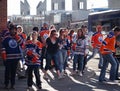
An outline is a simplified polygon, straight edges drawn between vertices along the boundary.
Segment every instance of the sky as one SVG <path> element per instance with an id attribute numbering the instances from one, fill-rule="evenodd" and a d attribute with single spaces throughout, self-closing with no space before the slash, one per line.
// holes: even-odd
<path id="1" fill-rule="evenodd" d="M 20 15 L 20 1 L 25 1 L 23 0 L 8 0 L 8 15 Z M 107 5 L 107 1 L 109 0 L 88 0 L 88 9 L 93 8 L 106 7 Z M 30 11 L 31 15 L 35 15 L 36 13 L 36 7 L 40 1 L 45 1 L 43 0 L 27 0 L 30 5 L 30 9 L 32 9 Z M 66 0 L 65 2 L 67 3 L 65 8 L 67 9 L 65 10 L 72 10 L 72 6 L 71 8 L 72 3 L 70 2 L 73 0 Z M 47 4 L 47 9 L 48 11 L 51 10 L 50 4 L 51 0 L 47 0 L 49 1 Z"/>

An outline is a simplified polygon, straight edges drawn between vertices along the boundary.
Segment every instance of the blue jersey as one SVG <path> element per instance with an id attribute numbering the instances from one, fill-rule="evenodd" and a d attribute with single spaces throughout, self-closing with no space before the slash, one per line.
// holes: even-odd
<path id="1" fill-rule="evenodd" d="M 22 56 L 21 55 L 20 47 L 19 44 L 16 39 L 11 36 L 7 36 L 7 38 L 6 36 L 2 42 L 2 51 L 5 51 L 6 55 L 6 59 L 21 59 Z"/>

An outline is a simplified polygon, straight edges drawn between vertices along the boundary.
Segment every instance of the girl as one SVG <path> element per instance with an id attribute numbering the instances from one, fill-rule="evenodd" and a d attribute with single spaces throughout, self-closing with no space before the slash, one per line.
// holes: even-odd
<path id="1" fill-rule="evenodd" d="M 33 82 L 33 74 L 32 76 L 33 70 L 35 75 L 36 80 L 36 84 L 39 89 L 41 89 L 41 83 L 39 70 L 40 62 L 41 52 L 42 46 L 41 41 L 40 43 L 37 39 L 38 35 L 36 31 L 34 31 L 33 33 L 32 31 L 31 39 L 26 42 L 26 57 L 27 55 L 26 59 L 27 57 L 26 63 L 28 67 L 27 70 L 28 74 L 27 78 L 28 76 L 27 83 L 27 84 L 29 88 L 32 88 Z"/>
<path id="2" fill-rule="evenodd" d="M 82 75 L 83 67 L 84 55 L 85 57 L 87 52 L 88 54 L 88 42 L 83 34 L 82 29 L 78 29 L 77 33 L 77 37 L 76 42 L 74 45 L 74 49 L 73 47 L 74 53 L 73 66 L 73 75 L 75 73 L 76 69 L 76 64 L 78 64 L 78 68 L 79 74 L 81 77 L 83 74 Z"/>

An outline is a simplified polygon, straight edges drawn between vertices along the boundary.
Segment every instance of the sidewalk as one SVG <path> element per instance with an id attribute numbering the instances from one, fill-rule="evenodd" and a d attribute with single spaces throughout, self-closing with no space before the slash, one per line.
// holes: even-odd
<path id="1" fill-rule="evenodd" d="M 43 78 L 43 72 L 40 71 L 41 75 L 42 85 L 42 90 L 39 91 L 74 91 L 71 89 L 75 89 L 71 87 L 71 85 L 76 87 L 78 84 L 78 83 L 80 84 L 84 84 L 84 82 L 89 81 L 91 77 L 95 76 L 95 72 L 88 67 L 85 69 L 85 73 L 84 73 L 83 77 L 77 76 L 79 75 L 71 76 L 72 67 L 72 63 L 70 63 L 70 65 L 68 69 L 67 70 L 67 77 L 66 75 L 64 79 L 60 79 L 60 80 L 58 79 L 56 74 L 54 70 L 51 72 L 49 70 L 48 74 L 49 72 L 49 79 L 47 79 L 47 80 Z M 29 91 L 27 88 L 27 79 L 24 79 L 18 80 L 16 76 L 16 79 L 15 90 L 8 89 L 8 91 Z M 4 85 L 3 80 L 4 82 L 4 66 L 0 66 L 0 75 L 1 73 L 0 80 L 0 91 L 5 91 L 7 90 L 3 89 Z M 33 88 L 34 90 L 32 91 L 37 91 L 36 87 L 34 85 Z"/>
<path id="2" fill-rule="evenodd" d="M 44 79 L 43 77 L 44 73 L 40 70 L 41 76 L 42 86 L 42 90 L 37 90 L 37 89 L 33 84 L 33 90 L 28 90 L 27 87 L 27 79 L 24 79 L 18 80 L 16 76 L 16 79 L 15 90 L 8 89 L 8 90 L 3 89 L 4 85 L 3 83 L 4 77 L 4 66 L 0 66 L 0 91 L 119 91 L 120 89 L 120 83 L 114 83 L 116 84 L 110 83 L 99 83 L 98 80 L 99 75 L 100 71 L 100 69 L 98 69 L 98 61 L 99 63 L 98 54 L 96 57 L 92 59 L 87 63 L 87 67 L 86 68 L 83 76 L 81 77 L 77 75 L 73 76 L 71 75 L 72 69 L 72 65 L 71 61 L 68 69 L 67 67 L 67 77 L 66 75 L 64 79 L 58 79 L 55 71 L 53 70 L 48 72 L 49 76 L 49 79 Z M 109 77 L 109 70 L 107 70 L 106 78 L 108 79 Z M 120 72 L 120 67 L 119 70 Z"/>

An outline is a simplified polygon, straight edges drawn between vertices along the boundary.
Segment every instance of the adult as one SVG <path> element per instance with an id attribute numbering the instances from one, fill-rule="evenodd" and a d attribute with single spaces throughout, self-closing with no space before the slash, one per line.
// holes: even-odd
<path id="1" fill-rule="evenodd" d="M 53 59 L 55 66 L 56 71 L 59 79 L 60 77 L 61 79 L 59 64 L 58 57 L 59 59 L 59 41 L 58 37 L 57 32 L 56 30 L 52 30 L 50 35 L 51 36 L 47 38 L 46 43 L 46 51 L 47 49 L 46 56 L 46 62 L 45 71 L 44 78 L 48 78 L 47 72 L 51 67 L 51 62 Z"/>
<path id="2" fill-rule="evenodd" d="M 100 48 L 102 44 L 101 40 L 102 41 L 103 40 L 103 36 L 101 32 L 102 30 L 102 26 L 101 25 L 97 25 L 96 28 L 96 32 L 92 35 L 91 42 L 93 48 L 92 53 L 92 55 L 87 58 L 87 61 L 91 60 L 98 52 L 100 58 L 98 66 L 98 68 L 102 68 L 103 63 L 103 59 L 99 49 L 100 49 Z"/>
<path id="3" fill-rule="evenodd" d="M 113 31 L 110 31 L 106 38 L 105 38 L 103 42 L 102 40 L 102 45 L 100 49 L 101 53 L 103 57 L 104 62 L 103 60 L 103 66 L 101 70 L 99 78 L 99 82 L 101 82 L 105 81 L 105 75 L 107 66 L 108 68 L 108 63 L 112 64 L 111 65 L 110 74 L 110 78 L 108 78 L 112 81 L 115 81 L 118 73 L 117 69 L 118 71 L 118 63 L 114 56 L 113 57 L 113 53 L 115 53 L 115 46 L 117 33 L 115 32 L 120 32 L 120 29 L 116 29 L 118 28 L 114 29 Z"/>
<path id="4" fill-rule="evenodd" d="M 15 82 L 15 78 L 16 74 L 17 65 L 22 56 L 21 57 L 20 45 L 22 44 L 22 40 L 20 36 L 17 35 L 17 27 L 14 25 L 10 25 L 9 30 L 9 34 L 7 36 L 6 35 L 2 41 L 2 58 L 4 62 L 5 66 L 5 74 L 4 78 L 5 76 L 4 82 L 6 90 L 7 89 L 9 85 L 9 80 L 11 84 L 10 88 L 13 89 L 14 89 Z"/>

